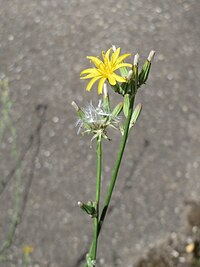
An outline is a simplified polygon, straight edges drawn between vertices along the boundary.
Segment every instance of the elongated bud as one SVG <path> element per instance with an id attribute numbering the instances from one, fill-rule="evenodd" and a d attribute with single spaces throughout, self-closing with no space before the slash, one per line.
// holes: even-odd
<path id="1" fill-rule="evenodd" d="M 149 53 L 148 60 L 150 63 L 154 57 L 155 53 L 155 51 L 153 50 Z"/>
<path id="2" fill-rule="evenodd" d="M 126 118 L 128 117 L 128 116 L 130 104 L 130 96 L 131 95 L 127 94 L 124 96 L 123 111 Z"/>
<path id="3" fill-rule="evenodd" d="M 118 116 L 122 110 L 123 106 L 123 102 L 119 103 L 114 109 L 113 108 L 112 115 L 114 118 Z"/>
<path id="4" fill-rule="evenodd" d="M 79 118 L 83 119 L 85 116 L 85 115 L 82 109 L 73 101 L 71 102 L 73 103 L 71 103 L 74 108 L 76 111 Z"/>
<path id="5" fill-rule="evenodd" d="M 103 90 L 104 96 L 105 98 L 109 96 L 108 95 L 107 85 L 108 84 L 104 83 Z"/>
<path id="6" fill-rule="evenodd" d="M 84 207 L 83 206 L 83 203 L 80 201 L 77 202 L 77 203 L 80 208 Z"/>
<path id="7" fill-rule="evenodd" d="M 107 84 L 105 83 L 104 83 L 103 92 L 103 105 L 106 111 L 110 113 L 110 103 L 109 96 L 107 88 Z"/>
<path id="8" fill-rule="evenodd" d="M 134 57 L 134 64 L 132 65 L 137 66 L 138 65 L 139 59 L 139 54 L 137 53 Z"/>
<path id="9" fill-rule="evenodd" d="M 139 86 L 140 86 L 146 82 L 147 81 L 151 66 L 151 62 L 155 54 L 155 51 L 152 50 L 149 54 L 149 55 L 143 66 L 141 71 L 139 75 Z"/>
<path id="10" fill-rule="evenodd" d="M 133 70 L 130 70 L 128 74 L 126 79 L 129 81 L 130 81 L 133 75 Z"/>
<path id="11" fill-rule="evenodd" d="M 142 107 L 141 103 L 139 103 L 134 110 L 132 115 L 129 127 L 129 129 L 134 126 L 134 125 L 138 119 L 142 109 Z"/>
<path id="12" fill-rule="evenodd" d="M 79 107 L 73 100 L 71 104 L 77 112 L 81 109 Z"/>
<path id="13" fill-rule="evenodd" d="M 139 54 L 137 53 L 134 58 L 133 70 L 134 74 L 134 78 L 135 82 L 134 81 L 134 86 L 132 86 L 132 90 L 134 94 L 137 92 L 138 82 L 138 66 L 139 58 Z"/>
<path id="14" fill-rule="evenodd" d="M 112 48 L 115 53 L 116 50 L 116 46 L 114 45 L 112 45 Z"/>

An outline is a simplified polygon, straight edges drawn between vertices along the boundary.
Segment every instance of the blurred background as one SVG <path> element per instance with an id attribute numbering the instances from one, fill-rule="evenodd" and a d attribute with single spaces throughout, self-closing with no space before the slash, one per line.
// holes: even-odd
<path id="1" fill-rule="evenodd" d="M 80 211 L 76 204 L 78 200 L 86 201 L 94 198 L 96 169 L 95 146 L 90 149 L 90 137 L 77 135 L 76 114 L 70 103 L 74 100 L 81 106 L 87 105 L 91 99 L 97 104 L 99 98 L 95 87 L 90 94 L 85 89 L 87 82 L 79 79 L 80 72 L 89 66 L 87 55 L 100 55 L 101 51 L 109 49 L 112 44 L 121 47 L 123 53 L 140 53 L 140 62 L 143 63 L 152 48 L 156 53 L 148 82 L 137 95 L 136 103 L 142 102 L 143 106 L 142 114 L 130 137 L 108 215 L 100 239 L 99 254 L 99 266 L 120 266 L 131 267 L 145 250 L 161 240 L 169 233 L 179 230 L 183 224 L 184 200 L 198 200 L 200 191 L 199 169 L 200 171 L 199 104 L 200 95 L 199 84 L 200 74 L 199 70 L 200 56 L 199 50 L 200 34 L 200 0 L 194 0 L 125 0 L 121 1 L 73 0 L 0 0 L 0 80 L 8 78 L 10 94 L 5 113 L 2 99 L 1 104 L 1 117 L 0 138 L 0 246 L 2 267 L 22 266 L 23 246 L 30 246 L 34 249 L 31 255 L 33 266 L 68 267 L 82 266 L 83 255 L 87 251 L 92 239 L 92 221 Z M 120 139 L 120 133 L 113 130 L 111 143 L 104 142 L 103 152 L 104 158 L 102 193 L 105 195 Z M 16 226 L 16 220 L 12 221 L 16 211 L 20 214 L 21 222 Z M 120 97 L 111 92 L 111 97 L 114 103 L 120 102 Z M 12 245 L 3 243 L 13 234 Z M 5 93 L 5 87 L 0 94 Z"/>

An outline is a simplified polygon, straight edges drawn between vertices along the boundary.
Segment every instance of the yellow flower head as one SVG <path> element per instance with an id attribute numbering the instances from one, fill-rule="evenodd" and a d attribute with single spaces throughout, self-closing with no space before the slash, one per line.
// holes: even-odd
<path id="1" fill-rule="evenodd" d="M 88 84 L 86 88 L 87 91 L 90 91 L 92 87 L 97 80 L 99 80 L 98 87 L 98 93 L 101 94 L 103 90 L 103 86 L 104 82 L 108 79 L 108 81 L 112 86 L 116 85 L 116 82 L 126 82 L 125 78 L 120 76 L 115 73 L 116 70 L 123 67 L 132 67 L 132 64 L 126 63 L 122 61 L 129 56 L 131 55 L 129 54 L 124 54 L 120 56 L 120 48 L 117 48 L 112 54 L 110 58 L 110 53 L 112 49 L 111 47 L 106 53 L 103 50 L 102 55 L 103 61 L 98 58 L 99 57 L 88 56 L 87 58 L 91 60 L 91 61 L 95 66 L 95 68 L 91 68 L 83 70 L 80 75 L 82 75 L 81 76 L 86 74 L 86 76 L 80 78 L 83 79 L 91 79 Z"/>
<path id="2" fill-rule="evenodd" d="M 23 253 L 26 255 L 28 255 L 32 253 L 33 251 L 33 247 L 26 245 L 23 247 Z"/>

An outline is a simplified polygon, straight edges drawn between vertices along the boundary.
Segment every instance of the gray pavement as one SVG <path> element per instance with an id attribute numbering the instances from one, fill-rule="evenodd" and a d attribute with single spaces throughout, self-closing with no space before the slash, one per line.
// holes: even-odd
<path id="1" fill-rule="evenodd" d="M 75 206 L 78 200 L 86 200 L 94 198 L 95 182 L 95 148 L 90 148 L 90 138 L 77 136 L 75 126 L 76 116 L 70 104 L 73 99 L 84 107 L 92 98 L 94 102 L 99 100 L 95 90 L 89 94 L 85 90 L 86 83 L 79 80 L 80 71 L 88 66 L 87 55 L 99 55 L 102 50 L 106 50 L 113 44 L 122 48 L 123 52 L 139 53 L 142 61 L 147 57 L 149 51 L 153 49 L 157 52 L 148 84 L 138 93 L 137 102 L 143 103 L 143 110 L 139 121 L 130 137 L 112 201 L 112 209 L 107 218 L 100 240 L 98 265 L 106 267 L 117 266 L 131 267 L 149 246 L 161 240 L 170 232 L 179 230 L 182 224 L 182 213 L 184 209 L 184 199 L 199 199 L 200 185 L 199 179 L 200 159 L 199 119 L 200 115 L 199 106 L 200 95 L 199 84 L 200 73 L 199 69 L 200 57 L 199 49 L 200 37 L 200 0 L 194 0 L 140 0 L 108 1 L 87 0 L 72 1 L 66 0 L 0 0 L 0 77 L 9 77 L 12 102 L 12 119 L 17 131 L 18 139 L 17 143 L 21 157 L 22 189 L 25 203 L 22 221 L 18 227 L 13 245 L 9 253 L 11 262 L 0 263 L 2 267 L 21 266 L 22 248 L 25 244 L 35 247 L 31 256 L 36 266 L 63 267 L 81 267 L 81 255 L 88 249 L 92 236 L 92 222 Z M 2 243 L 8 230 L 13 210 L 13 202 L 15 187 L 15 176 L 11 174 L 9 182 L 0 196 L 0 240 Z M 107 187 L 120 137 L 119 133 L 113 131 L 113 141 L 104 145 L 103 196 Z M 10 146 L 12 142 L 9 131 L 4 137 L 0 153 L 1 159 L 0 170 L 3 182 L 15 166 L 10 156 Z M 120 100 L 118 96 L 112 94 L 115 103 Z"/>

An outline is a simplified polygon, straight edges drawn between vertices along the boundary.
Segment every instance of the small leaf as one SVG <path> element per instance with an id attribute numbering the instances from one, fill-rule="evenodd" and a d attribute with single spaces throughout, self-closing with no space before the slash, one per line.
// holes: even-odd
<path id="1" fill-rule="evenodd" d="M 112 112 L 112 114 L 113 118 L 117 117 L 120 113 L 121 112 L 123 107 L 123 103 L 122 102 L 120 103 L 116 106 Z"/>
<path id="2" fill-rule="evenodd" d="M 123 109 L 125 117 L 129 116 L 128 115 L 130 104 L 130 98 L 129 94 L 127 94 L 124 96 L 124 100 Z"/>
<path id="3" fill-rule="evenodd" d="M 131 118 L 129 129 L 134 126 L 134 125 L 139 117 L 140 113 L 141 113 L 142 107 L 141 103 L 139 103 L 134 110 Z"/>

